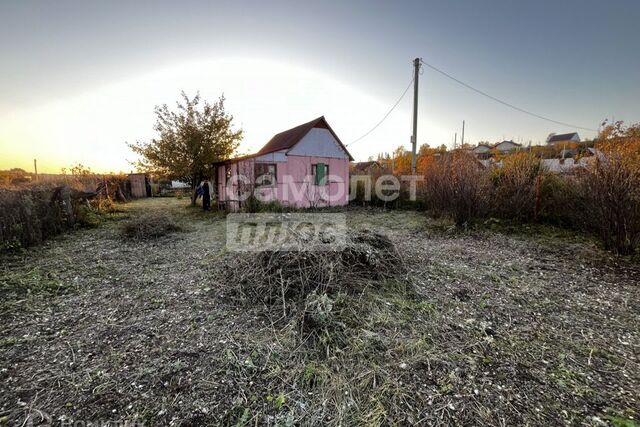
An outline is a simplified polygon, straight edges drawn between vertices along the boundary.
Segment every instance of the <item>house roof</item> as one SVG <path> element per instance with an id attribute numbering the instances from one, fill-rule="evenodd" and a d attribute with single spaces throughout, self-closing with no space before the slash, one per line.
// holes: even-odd
<path id="1" fill-rule="evenodd" d="M 563 134 L 559 134 L 551 136 L 547 139 L 547 142 L 557 142 L 569 140 L 578 135 L 575 131 L 571 133 Z"/>
<path id="2" fill-rule="evenodd" d="M 477 146 L 472 148 L 471 151 L 475 152 L 482 151 L 487 152 L 485 151 L 490 151 L 492 148 L 493 147 L 487 144 L 479 143 Z"/>
<path id="3" fill-rule="evenodd" d="M 521 147 L 521 144 L 517 143 L 516 143 L 513 141 L 509 141 L 505 140 L 495 144 L 495 148 L 500 149 L 497 147 L 499 147 L 506 144 L 506 145 L 510 145 L 516 147 Z"/>
<path id="4" fill-rule="evenodd" d="M 279 133 L 272 137 L 271 140 L 256 154 L 261 155 L 283 150 L 289 150 L 295 146 L 312 128 L 323 128 L 328 130 L 347 154 L 350 160 L 353 161 L 353 158 L 344 145 L 329 125 L 323 115 L 311 121 Z"/>
<path id="5" fill-rule="evenodd" d="M 357 171 L 364 171 L 368 169 L 370 167 L 374 165 L 380 167 L 380 164 L 376 161 L 368 161 L 364 162 L 358 162 L 353 165 L 353 169 Z"/>
<path id="6" fill-rule="evenodd" d="M 250 154 L 237 157 L 214 163 L 214 165 L 228 164 L 241 160 L 252 158 L 271 153 L 283 150 L 290 150 L 313 128 L 323 128 L 328 130 L 348 156 L 350 161 L 354 160 L 344 145 L 329 125 L 324 117 L 323 115 L 311 121 L 274 135 L 257 153 Z"/>

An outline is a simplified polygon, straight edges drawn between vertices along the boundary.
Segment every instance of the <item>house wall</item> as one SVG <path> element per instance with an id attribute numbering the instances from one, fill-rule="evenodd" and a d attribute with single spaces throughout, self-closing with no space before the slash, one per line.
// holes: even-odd
<path id="1" fill-rule="evenodd" d="M 315 156 L 297 156 L 289 155 L 286 169 L 287 179 L 291 182 L 283 183 L 283 193 L 279 195 L 280 200 L 290 205 L 298 207 L 343 206 L 348 205 L 349 159 L 344 159 Z M 325 163 L 329 168 L 329 177 L 328 184 L 324 186 L 316 186 L 313 181 L 312 164 Z"/>
<path id="2" fill-rule="evenodd" d="M 348 159 L 348 155 L 335 139 L 328 129 L 320 128 L 313 128 L 292 148 L 287 153 L 288 155 L 303 156 L 317 156 L 327 158 L 331 158 Z"/>
<path id="3" fill-rule="evenodd" d="M 232 176 L 240 174 L 247 178 L 252 184 L 234 183 L 229 192 L 226 185 L 225 165 L 218 167 L 218 188 L 219 200 L 225 202 L 230 210 L 237 210 L 241 206 L 238 202 L 241 193 L 251 190 L 255 181 L 255 163 L 276 164 L 276 186 L 262 186 L 255 189 L 257 195 L 264 201 L 276 200 L 284 204 L 301 208 L 327 206 L 344 206 L 348 204 L 349 156 L 327 128 L 313 128 L 291 149 L 239 160 L 231 164 Z M 325 163 L 329 168 L 328 185 L 315 186 L 312 174 L 312 164 Z"/>
<path id="4" fill-rule="evenodd" d="M 283 150 L 271 153 L 255 157 L 255 162 L 270 163 L 285 162 L 287 161 L 286 154 L 286 150 Z"/>
<path id="5" fill-rule="evenodd" d="M 579 166 L 583 165 L 575 161 L 572 157 L 567 159 L 542 159 L 541 163 L 544 169 L 550 172 L 565 174 L 574 172 Z"/>
<path id="6" fill-rule="evenodd" d="M 315 156 L 295 156 L 289 155 L 286 162 L 276 162 L 276 187 L 264 186 L 254 189 L 263 201 L 269 201 L 276 200 L 286 205 L 302 208 L 329 206 L 344 206 L 348 204 L 348 192 L 349 160 L 335 158 Z M 221 165 L 218 169 L 218 188 L 219 200 L 227 203 L 230 210 L 237 210 L 240 206 L 239 200 L 240 194 L 251 190 L 253 184 L 233 183 L 230 192 L 226 187 L 225 167 Z M 233 177 L 239 173 L 247 178 L 251 183 L 255 182 L 254 172 L 256 163 L 266 163 L 256 161 L 256 159 L 247 159 L 231 164 Z M 329 168 L 329 175 L 328 184 L 324 186 L 316 186 L 313 181 L 312 164 L 325 163 Z"/>

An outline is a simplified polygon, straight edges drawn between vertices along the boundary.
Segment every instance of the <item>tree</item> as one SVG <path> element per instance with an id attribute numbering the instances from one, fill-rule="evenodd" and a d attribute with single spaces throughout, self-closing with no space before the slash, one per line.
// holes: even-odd
<path id="1" fill-rule="evenodd" d="M 233 116 L 225 111 L 223 95 L 213 104 L 201 100 L 199 93 L 191 99 L 182 91 L 181 100 L 177 102 L 177 110 L 171 111 L 166 104 L 155 107 L 156 121 L 154 129 L 160 136 L 148 142 L 138 142 L 127 145 L 142 158 L 135 163 L 140 170 L 157 175 L 186 182 L 194 189 L 202 179 L 210 176 L 214 163 L 228 159 L 238 147 L 243 135 L 242 130 L 233 130 Z M 191 204 L 195 204 L 195 191 Z"/>
<path id="2" fill-rule="evenodd" d="M 399 146 L 393 153 L 393 169 L 392 173 L 396 175 L 406 175 L 411 173 L 411 169 L 412 155 L 411 151 L 406 150 L 403 146 Z"/>
<path id="3" fill-rule="evenodd" d="M 427 144 L 422 144 L 419 148 L 417 155 L 417 173 L 423 175 L 425 174 L 428 168 L 432 165 L 435 160 L 435 154 L 437 153 L 437 149 L 433 149 Z"/>
<path id="4" fill-rule="evenodd" d="M 640 123 L 627 127 L 621 122 L 616 122 L 610 125 L 603 123 L 604 127 L 598 137 L 596 147 L 599 151 L 594 160 L 579 176 L 579 181 L 582 185 L 577 207 L 578 217 L 588 229 L 595 231 L 603 241 L 606 248 L 611 249 L 620 254 L 633 254 L 640 245 Z"/>

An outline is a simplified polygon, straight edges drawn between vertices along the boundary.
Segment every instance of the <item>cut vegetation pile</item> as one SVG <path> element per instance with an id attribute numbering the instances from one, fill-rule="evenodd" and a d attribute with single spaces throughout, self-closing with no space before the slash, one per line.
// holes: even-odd
<path id="1" fill-rule="evenodd" d="M 252 300 L 272 305 L 283 305 L 303 301 L 310 294 L 349 292 L 361 290 L 373 280 L 389 278 L 404 270 L 402 260 L 393 243 L 384 235 L 368 231 L 348 232 L 344 244 L 332 247 L 318 245 L 317 249 L 306 247 L 302 250 L 271 249 L 249 253 L 245 256 L 234 254 L 230 260 L 227 280 L 232 283 L 237 283 L 242 294 Z"/>
<path id="2" fill-rule="evenodd" d="M 153 213 L 151 214 L 137 216 L 124 222 L 120 228 L 122 236 L 126 238 L 139 240 L 156 239 L 172 233 L 183 231 L 182 227 L 176 223 L 174 219 L 169 214 L 163 213 Z"/>

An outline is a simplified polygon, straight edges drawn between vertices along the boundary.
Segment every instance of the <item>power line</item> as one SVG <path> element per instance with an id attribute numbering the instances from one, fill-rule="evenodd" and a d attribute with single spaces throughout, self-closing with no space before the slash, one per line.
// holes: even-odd
<path id="1" fill-rule="evenodd" d="M 575 125 L 555 120 L 532 112 L 521 108 L 497 98 L 466 83 L 456 78 L 421 59 L 422 64 L 423 64 L 437 72 L 462 85 L 488 98 L 513 109 L 532 116 L 540 119 L 564 126 L 589 131 L 598 132 L 598 130 Z"/>
<path id="2" fill-rule="evenodd" d="M 404 91 L 400 97 L 396 102 L 380 121 L 372 128 L 367 132 L 360 137 L 349 143 L 345 145 L 348 146 L 357 142 L 361 140 L 367 136 L 371 133 L 384 122 L 391 113 L 394 110 L 404 97 L 413 83 L 414 79 L 413 76 L 409 83 Z"/>

